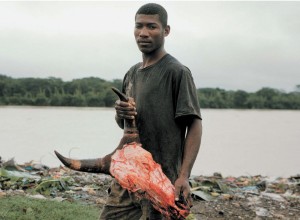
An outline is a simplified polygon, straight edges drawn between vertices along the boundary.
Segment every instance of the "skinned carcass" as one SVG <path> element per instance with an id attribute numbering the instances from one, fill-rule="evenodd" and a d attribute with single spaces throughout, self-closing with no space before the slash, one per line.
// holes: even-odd
<path id="1" fill-rule="evenodd" d="M 140 141 L 135 119 L 126 119 L 124 122 L 124 134 L 117 148 L 111 153 L 101 158 L 94 159 L 78 160 L 67 158 L 55 151 L 55 153 L 64 165 L 74 170 L 86 172 L 110 174 L 115 177 L 122 187 L 132 192 L 135 192 L 138 197 L 147 199 L 151 201 L 154 208 L 161 212 L 166 218 L 185 219 L 189 213 L 189 209 L 182 200 L 182 204 L 175 203 L 175 188 L 163 172 L 160 165 L 153 160 L 152 155 L 141 147 Z M 131 104 L 132 100 L 115 88 L 111 89 L 119 96 L 120 100 Z"/>

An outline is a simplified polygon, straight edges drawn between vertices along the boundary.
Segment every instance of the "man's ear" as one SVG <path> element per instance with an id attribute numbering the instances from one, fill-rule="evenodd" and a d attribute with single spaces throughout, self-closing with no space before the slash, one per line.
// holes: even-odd
<path id="1" fill-rule="evenodd" d="M 171 26 L 167 25 L 164 30 L 164 35 L 165 37 L 169 35 L 170 31 L 170 27 Z"/>

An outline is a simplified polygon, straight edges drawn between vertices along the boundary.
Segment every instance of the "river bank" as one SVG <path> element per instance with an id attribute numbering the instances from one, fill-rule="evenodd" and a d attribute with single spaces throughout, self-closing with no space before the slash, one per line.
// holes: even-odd
<path id="1" fill-rule="evenodd" d="M 274 178 L 258 175 L 256 176 L 224 177 L 219 173 L 215 173 L 211 176 L 193 176 L 190 180 L 190 184 L 193 192 L 194 204 L 191 211 L 192 212 L 191 219 L 211 219 L 215 218 L 232 219 L 264 219 L 268 218 L 283 219 L 299 219 L 300 213 L 300 175 L 292 176 L 288 178 Z M 105 203 L 109 188 L 112 178 L 107 175 L 76 172 L 64 167 L 50 168 L 42 164 L 33 161 L 22 164 L 16 164 L 14 160 L 10 160 L 5 162 L 0 163 L 0 199 L 10 196 L 20 195 L 40 199 L 47 199 L 62 202 L 79 202 L 97 206 L 101 210 Z"/>

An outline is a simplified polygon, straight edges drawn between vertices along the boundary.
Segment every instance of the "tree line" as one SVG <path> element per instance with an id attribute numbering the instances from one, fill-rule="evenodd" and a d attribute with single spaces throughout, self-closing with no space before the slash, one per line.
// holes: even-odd
<path id="1" fill-rule="evenodd" d="M 109 107 L 113 106 L 117 97 L 112 91 L 110 87 L 114 87 L 121 89 L 123 80 L 117 79 L 110 81 L 95 77 L 76 79 L 66 82 L 59 78 L 50 77 L 48 78 L 13 78 L 0 74 L 0 105 L 19 105 L 42 106 L 74 106 Z M 247 92 L 242 90 L 232 91 L 228 91 L 218 88 L 201 88 L 197 89 L 198 96 L 201 108 L 227 108 L 250 109 L 300 109 L 300 85 L 297 85 L 295 91 L 287 93 L 273 88 L 263 88 L 255 92 Z"/>
<path id="2" fill-rule="evenodd" d="M 249 93 L 242 90 L 232 91 L 225 91 L 224 89 L 216 88 L 208 88 L 198 89 L 198 96 L 201 108 L 224 108 L 247 109 L 300 109 L 300 86 L 296 86 L 297 90 L 292 92 L 287 93 L 273 88 L 269 88 L 265 87 L 255 92 Z"/>

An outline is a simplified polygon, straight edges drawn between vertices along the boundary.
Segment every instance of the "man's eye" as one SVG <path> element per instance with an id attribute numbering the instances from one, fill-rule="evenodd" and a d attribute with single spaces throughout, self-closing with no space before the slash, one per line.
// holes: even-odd
<path id="1" fill-rule="evenodd" d="M 155 29 L 157 27 L 155 25 L 151 25 L 150 24 L 149 29 Z"/>
<path id="2" fill-rule="evenodd" d="M 135 25 L 135 28 L 139 29 L 143 26 L 141 25 L 137 25 L 139 24 Z"/>

